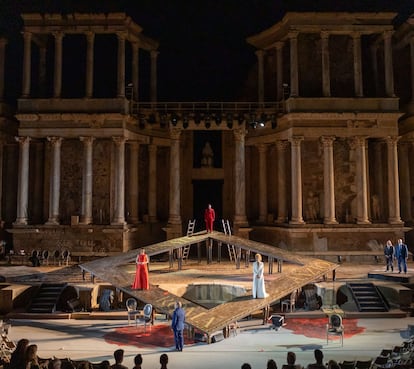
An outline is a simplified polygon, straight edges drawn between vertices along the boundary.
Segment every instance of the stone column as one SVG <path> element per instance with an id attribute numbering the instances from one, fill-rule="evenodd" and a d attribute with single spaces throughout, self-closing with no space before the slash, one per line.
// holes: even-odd
<path id="1" fill-rule="evenodd" d="M 89 136 L 87 137 L 80 137 L 80 139 L 84 144 L 83 165 L 82 188 L 82 198 L 81 215 L 80 224 L 89 224 L 93 223 L 93 216 L 92 212 L 93 198 L 93 142 L 95 138 Z"/>
<path id="2" fill-rule="evenodd" d="M 330 85 L 330 68 L 329 55 L 330 57 L 329 50 L 329 33 L 324 31 L 322 32 L 321 33 L 321 45 L 322 51 L 321 49 L 322 56 L 321 54 L 322 62 L 322 84 L 323 96 L 325 97 L 329 97 L 331 96 Z"/>
<path id="3" fill-rule="evenodd" d="M 384 63 L 385 81 L 385 85 L 386 95 L 389 97 L 395 97 L 394 88 L 393 62 L 392 53 L 392 37 L 393 31 L 386 31 L 383 33 L 384 41 Z"/>
<path id="4" fill-rule="evenodd" d="M 150 54 L 151 60 L 151 70 L 150 91 L 151 103 L 156 103 L 157 101 L 157 59 L 159 52 L 155 50 L 151 50 Z"/>
<path id="5" fill-rule="evenodd" d="M 87 49 L 86 50 L 86 73 L 85 98 L 92 98 L 93 94 L 94 72 L 94 44 L 95 34 L 92 32 L 86 32 Z"/>
<path id="6" fill-rule="evenodd" d="M 298 42 L 297 38 L 298 36 L 298 32 L 290 32 L 288 36 L 290 41 L 290 96 L 295 97 L 299 96 L 299 90 L 298 69 Z"/>
<path id="7" fill-rule="evenodd" d="M 383 174 L 384 162 L 382 157 L 383 151 L 383 142 L 374 142 L 374 156 L 375 174 L 374 178 L 375 188 L 376 192 L 372 195 L 377 195 L 379 200 L 380 215 L 382 219 L 383 214 L 384 192 L 384 183 L 383 178 L 384 178 Z"/>
<path id="8" fill-rule="evenodd" d="M 18 177 L 17 210 L 17 217 L 14 223 L 16 225 L 28 225 L 28 197 L 29 175 L 29 159 L 30 137 L 16 137 L 16 140 L 19 144 L 19 166 Z"/>
<path id="9" fill-rule="evenodd" d="M 410 61 L 411 79 L 411 102 L 414 102 L 414 36 L 411 36 L 410 41 Z"/>
<path id="10" fill-rule="evenodd" d="M 367 167 L 367 162 L 366 153 L 367 145 L 365 137 L 358 136 L 353 138 L 351 144 L 355 147 L 356 153 L 356 175 L 357 197 L 356 196 L 357 204 L 357 224 L 370 224 L 368 216 L 368 190 Z"/>
<path id="11" fill-rule="evenodd" d="M 24 44 L 23 66 L 22 77 L 22 98 L 26 98 L 30 96 L 31 88 L 31 47 L 32 33 L 28 32 L 23 32 Z"/>
<path id="12" fill-rule="evenodd" d="M 276 144 L 278 156 L 278 176 L 277 174 L 278 182 L 278 212 L 277 223 L 285 223 L 287 220 L 287 202 L 286 179 L 287 181 L 286 174 L 286 150 L 289 145 L 289 141 L 278 140 Z"/>
<path id="13" fill-rule="evenodd" d="M 62 82 L 62 49 L 63 33 L 59 32 L 58 32 L 53 33 L 53 34 L 55 38 L 55 49 L 54 72 L 54 92 L 53 94 L 54 98 L 60 98 L 61 96 Z"/>
<path id="14" fill-rule="evenodd" d="M 387 151 L 388 173 L 389 214 L 389 218 L 388 222 L 391 224 L 402 224 L 400 213 L 400 204 L 399 183 L 398 162 L 397 143 L 399 138 L 390 136 L 386 139 L 387 145 Z"/>
<path id="15" fill-rule="evenodd" d="M 380 95 L 378 73 L 378 62 L 377 55 L 378 47 L 375 43 L 374 45 L 371 45 L 370 50 L 371 50 L 372 68 L 372 72 L 374 80 L 375 91 L 375 95 L 378 96 Z"/>
<path id="16" fill-rule="evenodd" d="M 6 179 L 5 177 L 3 180 L 3 172 L 4 152 L 4 148 L 5 140 L 4 142 L 2 138 L 0 141 L 0 219 L 4 219 L 2 210 L 3 206 L 2 207 L 3 201 L 3 194 L 2 196 L 3 190 L 3 184 Z"/>
<path id="17" fill-rule="evenodd" d="M 283 49 L 284 43 L 282 42 L 277 42 L 275 48 L 276 46 L 276 97 L 277 101 L 279 101 L 283 100 L 284 96 L 283 95 Z"/>
<path id="18" fill-rule="evenodd" d="M 245 136 L 248 132 L 243 128 L 233 130 L 235 142 L 235 175 L 234 179 L 235 195 L 235 207 L 234 226 L 241 227 L 247 227 L 248 225 L 246 214 L 245 181 Z"/>
<path id="19" fill-rule="evenodd" d="M 353 49 L 354 71 L 354 91 L 356 97 L 363 97 L 363 85 L 362 74 L 361 51 L 361 35 L 356 32 L 352 32 L 353 44 Z"/>
<path id="20" fill-rule="evenodd" d="M 149 157 L 149 169 L 148 182 L 149 180 L 148 189 L 148 214 L 149 222 L 157 222 L 157 146 L 153 144 L 148 145 Z"/>
<path id="21" fill-rule="evenodd" d="M 132 45 L 132 72 L 133 94 L 133 98 L 135 101 L 139 101 L 139 46 L 138 42 L 133 42 Z"/>
<path id="22" fill-rule="evenodd" d="M 124 98 L 125 96 L 125 44 L 126 40 L 125 39 L 125 35 L 122 33 L 117 33 L 118 43 L 117 64 L 118 64 L 117 71 L 117 94 L 118 98 Z"/>
<path id="23" fill-rule="evenodd" d="M 115 168 L 115 198 L 114 215 L 111 224 L 114 225 L 125 225 L 125 141 L 126 141 L 124 137 L 112 137 L 115 144 Z"/>
<path id="24" fill-rule="evenodd" d="M 259 157 L 259 222 L 266 223 L 268 210 L 267 205 L 267 163 L 266 161 L 267 145 L 265 144 L 258 145 Z"/>
<path id="25" fill-rule="evenodd" d="M 324 224 L 337 224 L 335 213 L 335 198 L 334 175 L 333 145 L 335 137 L 331 136 L 322 136 L 321 139 L 323 145 L 324 159 Z"/>
<path id="26" fill-rule="evenodd" d="M 41 45 L 39 49 L 39 80 L 40 94 L 42 97 L 46 95 L 46 53 L 47 51 L 46 46 Z"/>
<path id="27" fill-rule="evenodd" d="M 60 180 L 61 158 L 61 151 L 62 137 L 49 137 L 47 138 L 51 145 L 51 151 L 52 149 L 51 158 L 50 181 L 49 206 L 49 215 L 48 220 L 46 224 L 53 225 L 59 225 L 59 211 L 60 189 Z"/>
<path id="28" fill-rule="evenodd" d="M 301 160 L 301 143 L 305 138 L 302 136 L 294 136 L 290 138 L 291 145 L 292 165 L 291 163 L 292 169 L 292 217 L 290 223 L 293 224 L 304 224 L 303 215 L 302 183 Z"/>
<path id="29" fill-rule="evenodd" d="M 139 159 L 139 143 L 135 141 L 129 141 L 130 154 L 130 158 L 129 163 L 130 164 L 129 171 L 129 222 L 135 224 L 139 222 L 139 175 L 138 171 Z"/>
<path id="30" fill-rule="evenodd" d="M 5 70 L 5 50 L 7 42 L 6 38 L 1 37 L 0 40 L 0 102 L 3 100 L 4 96 L 4 88 Z"/>
<path id="31" fill-rule="evenodd" d="M 412 204 L 411 197 L 410 174 L 409 147 L 410 143 L 406 142 L 400 142 L 398 146 L 398 153 L 399 173 L 400 189 L 401 197 L 400 195 L 401 216 L 404 221 L 411 221 L 412 219 L 411 202 Z"/>
<path id="32" fill-rule="evenodd" d="M 170 197 L 169 199 L 170 203 L 169 216 L 168 223 L 174 226 L 181 225 L 181 212 L 180 173 L 180 141 L 181 129 L 174 128 L 170 130 L 171 143 L 170 154 Z"/>
<path id="33" fill-rule="evenodd" d="M 264 100 L 264 51 L 262 50 L 257 50 L 255 53 L 257 57 L 258 63 L 258 102 L 263 104 Z"/>

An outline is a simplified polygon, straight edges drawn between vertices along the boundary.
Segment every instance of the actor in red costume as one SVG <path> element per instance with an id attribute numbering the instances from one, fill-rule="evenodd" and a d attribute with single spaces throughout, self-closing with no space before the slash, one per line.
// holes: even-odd
<path id="1" fill-rule="evenodd" d="M 207 233 L 212 232 L 213 230 L 213 225 L 215 218 L 215 212 L 211 205 L 212 204 L 208 204 L 208 208 L 206 210 L 205 208 L 204 217 L 204 221 L 205 219 Z"/>
<path id="2" fill-rule="evenodd" d="M 148 262 L 148 257 L 146 254 L 144 249 L 141 249 L 139 254 L 137 255 L 136 262 L 136 272 L 135 279 L 132 285 L 132 289 L 141 289 L 145 290 L 149 289 L 148 268 L 147 266 Z"/>

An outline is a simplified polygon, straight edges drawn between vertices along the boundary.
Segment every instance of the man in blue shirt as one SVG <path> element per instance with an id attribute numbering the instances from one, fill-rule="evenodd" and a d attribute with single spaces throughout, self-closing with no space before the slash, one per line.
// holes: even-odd
<path id="1" fill-rule="evenodd" d="M 185 312 L 182 308 L 182 305 L 180 301 L 176 301 L 175 305 L 175 309 L 172 316 L 172 324 L 171 326 L 174 333 L 174 337 L 176 348 L 177 351 L 181 351 L 183 350 L 184 342 L 183 332 L 184 328 L 185 318 Z"/>
<path id="2" fill-rule="evenodd" d="M 398 243 L 395 247 L 395 258 L 397 259 L 399 272 L 400 274 L 403 268 L 404 273 L 407 273 L 407 266 L 408 252 L 408 248 L 406 244 L 402 242 L 402 239 L 398 239 Z"/>

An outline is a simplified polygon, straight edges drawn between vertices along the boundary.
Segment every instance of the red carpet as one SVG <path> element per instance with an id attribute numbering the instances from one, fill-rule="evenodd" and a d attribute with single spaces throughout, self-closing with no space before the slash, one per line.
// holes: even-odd
<path id="1" fill-rule="evenodd" d="M 326 328 L 327 320 L 326 318 L 310 319 L 302 318 L 298 319 L 292 318 L 286 319 L 287 325 L 283 328 L 293 331 L 294 334 L 301 335 L 311 338 L 316 338 L 321 339 L 326 338 Z M 365 328 L 357 326 L 358 319 L 343 319 L 344 331 L 344 338 L 348 338 L 365 331 Z M 330 340 L 339 339 L 339 336 L 330 336 Z"/>
<path id="2" fill-rule="evenodd" d="M 117 328 L 114 332 L 109 333 L 104 336 L 105 341 L 112 344 L 125 345 L 132 345 L 138 347 L 164 347 L 162 348 L 175 347 L 173 333 L 169 325 L 162 324 L 158 324 L 150 328 L 147 325 L 146 332 L 144 332 L 144 326 L 130 326 Z M 189 341 L 188 338 L 184 336 L 186 345 L 195 343 L 193 341 Z"/>
<path id="3" fill-rule="evenodd" d="M 162 348 L 174 347 L 174 342 L 173 333 L 169 325 L 163 324 L 159 324 L 152 327 L 147 327 L 146 333 L 143 326 L 129 326 L 117 328 L 114 332 L 109 333 L 104 336 L 105 341 L 112 344 L 123 345 L 130 345 L 142 348 L 145 347 L 164 347 Z M 314 319 L 298 318 L 290 318 L 285 320 L 287 324 L 284 328 L 293 332 L 293 334 L 305 336 L 311 338 L 326 339 L 326 328 L 327 318 Z M 343 319 L 345 338 L 348 338 L 365 331 L 365 328 L 357 326 L 358 319 Z M 185 345 L 193 344 L 194 340 L 189 340 L 185 335 Z M 330 340 L 339 339 L 339 337 L 334 336 L 330 336 Z"/>

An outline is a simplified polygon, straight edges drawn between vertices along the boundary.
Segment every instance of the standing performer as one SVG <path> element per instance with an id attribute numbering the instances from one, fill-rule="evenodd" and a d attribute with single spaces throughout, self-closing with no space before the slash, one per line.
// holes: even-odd
<path id="1" fill-rule="evenodd" d="M 149 289 L 148 269 L 147 266 L 148 262 L 148 258 L 145 252 L 145 249 L 141 249 L 139 254 L 137 255 L 136 262 L 136 272 L 135 279 L 132 285 L 132 289 L 142 289 L 146 290 Z"/>
<path id="2" fill-rule="evenodd" d="M 176 349 L 177 351 L 181 351 L 183 350 L 184 342 L 183 332 L 184 328 L 185 318 L 185 312 L 180 301 L 176 301 L 175 305 L 175 309 L 172 316 L 172 322 L 171 327 L 174 333 L 174 337 Z"/>
<path id="3" fill-rule="evenodd" d="M 403 268 L 404 273 L 407 273 L 407 266 L 408 252 L 408 248 L 406 244 L 402 242 L 402 239 L 398 239 L 398 243 L 395 247 L 395 258 L 397 259 L 399 272 L 400 274 Z"/>
<path id="4" fill-rule="evenodd" d="M 386 271 L 390 270 L 393 271 L 394 257 L 394 248 L 391 241 L 389 240 L 388 240 L 384 249 L 384 253 L 386 260 Z"/>
<path id="5" fill-rule="evenodd" d="M 210 203 L 208 206 L 204 213 L 204 221 L 205 219 L 207 233 L 211 233 L 213 230 L 213 225 L 215 218 L 215 212 Z"/>
<path id="6" fill-rule="evenodd" d="M 255 255 L 255 260 L 256 260 L 253 264 L 253 277 L 252 294 L 253 298 L 264 298 L 268 296 L 268 295 L 265 290 L 264 275 L 264 264 L 262 261 L 262 257 L 259 253 Z"/>

